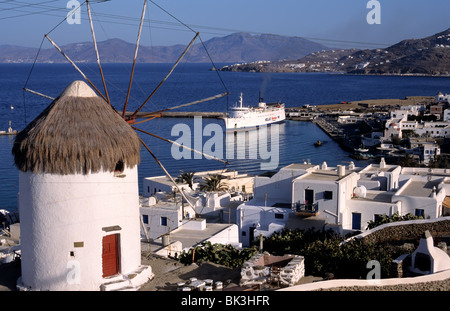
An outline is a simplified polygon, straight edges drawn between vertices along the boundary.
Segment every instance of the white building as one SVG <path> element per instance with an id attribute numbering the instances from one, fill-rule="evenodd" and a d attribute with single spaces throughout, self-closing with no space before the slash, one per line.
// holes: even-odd
<path id="1" fill-rule="evenodd" d="M 450 124 L 447 122 L 450 117 L 450 111 L 444 112 L 443 121 L 437 122 L 424 122 L 420 123 L 416 121 L 408 121 L 408 116 L 417 116 L 424 111 L 424 105 L 415 105 L 411 106 L 403 106 L 399 109 L 390 112 L 390 119 L 386 120 L 384 134 L 381 140 L 390 140 L 394 137 L 403 138 L 403 131 L 409 130 L 414 132 L 420 136 L 427 137 L 450 137 Z"/>
<path id="2" fill-rule="evenodd" d="M 396 119 L 400 119 L 407 120 L 408 118 L 408 116 L 418 116 L 419 114 L 420 109 L 419 106 L 403 106 L 405 107 L 401 107 L 401 109 L 392 110 L 390 113 L 391 118 Z"/>
<path id="3" fill-rule="evenodd" d="M 353 197 L 353 191 L 358 185 L 357 183 L 360 177 L 358 173 L 353 169 L 346 170 L 346 166 L 339 166 L 336 168 L 329 168 L 316 170 L 303 175 L 297 178 L 293 182 L 293 186 L 292 203 L 295 204 L 295 213 L 302 216 L 313 216 L 317 219 L 323 220 L 328 226 L 338 226 L 344 222 L 346 218 L 345 210 L 347 202 Z"/>
<path id="4" fill-rule="evenodd" d="M 19 172 L 19 192 L 18 204 L 20 216 L 21 242 L 21 277 L 18 281 L 18 288 L 29 290 L 109 290 L 107 283 L 112 281 L 111 276 L 121 286 L 139 286 L 151 277 L 151 267 L 141 266 L 139 223 L 138 179 L 137 166 L 140 160 L 140 143 L 137 135 L 109 105 L 101 99 L 83 81 L 75 81 L 16 137 L 13 152 Z M 131 282 L 126 276 L 130 274 L 136 275 Z"/>
<path id="5" fill-rule="evenodd" d="M 241 248 L 242 245 L 239 241 L 239 235 L 238 226 L 235 224 L 209 223 L 204 219 L 191 219 L 183 221 L 183 225 L 171 231 L 167 234 L 150 244 L 155 254 L 166 257 L 169 256 L 176 256 L 184 251 L 187 252 L 192 248 L 201 245 L 202 243 L 209 242 L 212 244 L 217 244 L 230 245 L 237 248 Z"/>
<path id="6" fill-rule="evenodd" d="M 402 168 L 396 165 L 387 165 L 382 158 L 380 164 L 371 164 L 363 168 L 355 167 L 352 162 L 347 166 L 327 167 L 325 163 L 321 166 L 310 166 L 295 178 L 287 179 L 274 178 L 276 174 L 265 183 L 261 185 L 267 195 L 267 199 L 260 195 L 259 183 L 255 181 L 255 199 L 245 203 L 239 206 L 237 222 L 241 232 L 241 242 L 246 246 L 260 234 L 267 236 L 286 227 L 293 228 L 293 224 L 303 228 L 314 221 L 323 224 L 321 228 L 331 228 L 340 233 L 345 233 L 353 231 L 365 231 L 369 222 L 374 221 L 383 214 L 390 216 L 396 213 L 400 215 L 410 214 L 432 219 L 439 218 L 445 214 L 444 201 L 450 193 L 450 170 L 442 169 Z M 292 186 L 289 200 L 289 193 L 286 189 L 279 195 L 279 188 L 285 188 L 290 181 Z"/>
<path id="7" fill-rule="evenodd" d="M 441 102 L 443 102 L 450 103 L 450 96 L 449 94 L 445 94 L 445 96 L 442 92 L 438 92 L 435 97 L 435 101 L 436 103 Z"/>
<path id="8" fill-rule="evenodd" d="M 450 109 L 448 108 L 449 109 L 445 109 L 443 113 L 443 121 L 448 122 L 450 122 Z"/>
<path id="9" fill-rule="evenodd" d="M 284 228 L 291 212 L 292 204 L 292 183 L 295 178 L 304 174 L 311 170 L 318 169 L 319 166 L 308 164 L 292 164 L 282 168 L 277 172 L 267 172 L 254 177 L 254 194 L 253 199 L 239 206 L 237 210 L 236 222 L 239 226 L 241 239 L 240 240 L 244 246 L 249 246 L 256 236 L 262 235 L 267 236 Z"/>
<path id="10" fill-rule="evenodd" d="M 220 175 L 224 176 L 223 183 L 228 186 L 230 191 L 236 191 L 251 194 L 253 193 L 253 176 L 246 174 L 241 174 L 237 171 L 223 170 L 215 170 L 209 171 L 195 172 L 193 186 L 191 190 L 188 184 L 179 182 L 177 184 L 179 188 L 187 191 L 198 190 L 203 178 L 209 175 Z M 143 178 L 143 195 L 148 198 L 158 192 L 165 192 L 169 193 L 178 189 L 169 178 L 165 175 L 161 176 Z"/>
<path id="11" fill-rule="evenodd" d="M 440 155 L 441 152 L 440 147 L 436 142 L 436 141 L 429 138 L 410 138 L 410 153 L 420 156 L 419 157 L 420 162 L 428 165 L 430 161 L 434 159 L 435 157 Z"/>
<path id="12" fill-rule="evenodd" d="M 366 118 L 362 115 L 341 115 L 343 116 L 338 116 L 337 122 L 341 124 L 352 124 L 360 122 L 364 120 Z"/>
<path id="13" fill-rule="evenodd" d="M 236 206 L 247 199 L 247 195 L 252 194 L 254 180 L 253 176 L 232 171 L 217 170 L 213 171 L 196 172 L 192 189 L 185 183 L 177 183 L 178 188 L 182 189 L 185 196 L 184 200 L 173 183 L 167 176 L 148 177 L 144 179 L 140 210 L 141 216 L 141 237 L 153 242 L 169 235 L 173 238 L 181 239 L 179 235 L 186 230 L 195 230 L 186 234 L 202 236 L 204 241 L 213 241 L 217 243 L 240 245 L 236 225 L 227 229 L 230 234 L 226 236 L 214 231 L 213 227 L 217 229 L 219 224 L 210 222 L 206 223 L 205 218 L 213 222 L 219 221 L 228 222 L 231 226 L 236 218 L 235 213 Z M 227 185 L 230 190 L 217 192 L 201 191 L 199 187 L 203 177 L 219 174 L 225 177 L 222 182 Z M 183 250 L 179 247 L 188 248 L 194 245 L 185 246 L 186 242 L 179 241 L 175 244 L 171 243 L 170 250 L 178 252 Z M 161 253 L 167 255 L 165 250 L 161 250 Z M 204 230 L 207 226 L 211 230 Z"/>
<path id="14" fill-rule="evenodd" d="M 401 122 L 405 120 L 404 119 L 398 118 L 392 118 L 388 120 L 387 120 L 385 125 L 384 136 L 380 139 L 389 141 L 393 138 L 395 137 L 402 138 L 402 133 Z"/>
<path id="15" fill-rule="evenodd" d="M 193 212 L 188 204 L 182 205 L 179 199 L 178 203 L 167 201 L 161 201 L 157 203 L 155 199 L 151 197 L 149 201 L 154 201 L 152 205 L 143 203 L 140 208 L 141 218 L 142 216 L 141 229 L 141 237 L 151 240 L 156 239 L 181 226 L 184 219 L 188 219 L 195 218 L 195 212 Z"/>
<path id="16" fill-rule="evenodd" d="M 443 137 L 447 138 L 450 137 L 450 124 L 447 122 L 443 121 L 439 121 L 437 122 L 425 122 L 418 124 L 415 130 L 416 134 L 417 134 L 423 137 L 433 137 L 431 138 Z"/>
<path id="17" fill-rule="evenodd" d="M 399 178 L 401 171 L 401 167 L 397 165 L 389 165 L 385 163 L 384 159 L 381 159 L 380 164 L 370 164 L 358 172 L 360 178 L 358 181 L 358 186 L 364 186 L 368 190 L 393 191 L 399 187 Z"/>

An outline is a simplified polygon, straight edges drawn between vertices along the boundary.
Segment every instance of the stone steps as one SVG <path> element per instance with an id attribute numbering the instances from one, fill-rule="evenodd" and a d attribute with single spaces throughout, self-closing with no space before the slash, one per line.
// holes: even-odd
<path id="1" fill-rule="evenodd" d="M 154 274 L 153 274 L 150 266 L 140 266 L 137 270 L 125 275 L 120 274 L 107 279 L 105 283 L 100 286 L 101 291 L 138 291 L 139 287 L 148 281 L 153 278 Z"/>

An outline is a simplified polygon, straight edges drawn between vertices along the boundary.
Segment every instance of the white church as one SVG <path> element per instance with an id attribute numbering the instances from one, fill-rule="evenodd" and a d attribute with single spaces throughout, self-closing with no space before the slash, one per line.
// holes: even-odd
<path id="1" fill-rule="evenodd" d="M 140 161 L 140 142 L 138 136 L 124 120 L 83 81 L 74 81 L 39 116 L 17 135 L 13 148 L 15 164 L 19 170 L 19 195 L 18 202 L 21 219 L 21 275 L 16 286 L 21 290 L 84 291 L 135 289 L 153 277 L 151 267 L 141 265 L 138 179 L 137 166 Z"/>

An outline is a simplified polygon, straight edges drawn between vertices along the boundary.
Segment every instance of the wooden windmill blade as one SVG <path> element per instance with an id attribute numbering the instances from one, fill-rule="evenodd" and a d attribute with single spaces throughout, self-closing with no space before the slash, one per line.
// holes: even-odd
<path id="1" fill-rule="evenodd" d="M 130 117 L 130 119 L 133 119 L 138 112 L 144 107 L 162 85 L 169 77 L 185 55 L 193 44 L 199 35 L 199 33 L 196 33 L 195 37 L 194 37 L 180 56 L 172 67 L 171 69 L 161 82 L 158 85 L 154 90 L 141 105 Z"/>
<path id="2" fill-rule="evenodd" d="M 167 142 L 175 145 L 178 147 L 183 148 L 188 150 L 199 154 L 209 159 L 214 160 L 227 164 L 229 164 L 229 162 L 215 157 L 211 155 L 207 154 L 204 153 L 184 145 L 178 143 L 174 141 L 161 137 L 157 135 L 141 129 L 137 128 L 134 126 L 132 126 L 132 128 L 139 132 L 144 133 L 151 136 Z"/>
<path id="3" fill-rule="evenodd" d="M 94 46 L 94 47 L 96 54 L 96 58 L 103 84 L 107 103 L 111 105 L 111 104 L 106 84 L 100 60 L 100 58 L 97 45 L 93 23 L 91 15 L 91 11 L 90 7 L 89 0 L 86 0 L 87 9 L 89 20 L 92 35 Z"/>
<path id="4" fill-rule="evenodd" d="M 170 76 L 199 36 L 198 31 L 174 64 L 164 78 L 150 94 L 145 101 L 141 104 L 137 110 L 127 116 L 127 111 L 128 103 L 130 98 L 140 41 L 141 33 L 147 7 L 148 0 L 144 0 L 135 48 L 132 67 L 125 101 L 121 112 L 117 111 L 112 105 L 108 92 L 105 78 L 101 64 L 100 55 L 97 45 L 91 13 L 90 2 L 105 2 L 109 0 L 86 0 L 90 28 L 91 30 L 95 53 L 105 93 L 102 93 L 81 70 L 69 56 L 46 34 L 45 36 L 50 42 L 83 77 L 85 80 L 112 109 L 121 116 L 121 118 L 129 124 L 133 130 L 140 132 L 178 146 L 203 155 L 207 158 L 212 159 L 226 164 L 230 164 L 225 161 L 183 145 L 177 143 L 171 140 L 163 138 L 155 134 L 137 128 L 131 125 L 149 121 L 157 117 L 161 117 L 163 112 L 177 109 L 194 105 L 224 97 L 229 95 L 228 91 L 224 93 L 172 107 L 161 109 L 154 112 L 146 113 L 143 120 L 136 122 L 135 117 L 140 111 L 149 101 Z M 183 197 L 183 198 L 195 211 L 195 207 L 180 188 L 173 178 L 143 140 L 139 138 L 140 142 L 165 173 Z M 53 100 L 53 98 L 44 94 L 28 89 L 24 86 L 24 90 Z"/>
<path id="5" fill-rule="evenodd" d="M 135 47 L 135 51 L 133 60 L 132 69 L 130 76 L 130 79 L 127 94 L 122 113 L 122 117 L 125 118 L 126 111 L 129 98 L 131 90 L 132 83 L 134 75 L 135 68 L 138 52 L 140 39 L 141 35 L 142 27 L 145 15 L 145 13 L 147 5 L 147 0 L 145 0 L 144 3 L 142 11 L 140 23 L 137 38 Z"/>
<path id="6" fill-rule="evenodd" d="M 97 43 L 95 38 L 95 34 L 92 21 L 90 8 L 89 4 L 89 0 L 87 0 L 79 5 L 75 10 L 81 9 L 82 5 L 86 2 L 89 20 L 92 34 L 93 38 L 97 61 L 100 71 L 105 91 L 105 96 L 99 90 L 86 75 L 75 63 L 48 35 L 59 26 L 62 22 L 50 30 L 50 32 L 44 35 L 43 42 L 45 37 L 62 55 L 82 76 L 87 83 L 108 103 L 110 103 L 109 97 L 106 86 L 97 46 Z M 23 88 L 23 90 L 42 97 L 53 100 L 55 99 L 52 97 L 34 90 L 32 90 L 26 87 L 30 76 L 36 62 L 39 54 L 42 47 L 42 41 L 41 43 L 41 47 L 38 49 L 36 57 L 31 70 L 28 76 L 27 82 Z M 95 2 L 105 2 L 111 0 L 95 0 Z M 67 19 L 69 16 L 68 14 L 63 21 Z"/>

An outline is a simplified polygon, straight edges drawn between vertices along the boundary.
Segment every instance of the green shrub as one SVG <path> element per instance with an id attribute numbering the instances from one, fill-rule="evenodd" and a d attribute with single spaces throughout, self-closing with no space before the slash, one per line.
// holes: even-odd
<path id="1" fill-rule="evenodd" d="M 394 222 L 412 220 L 419 219 L 423 219 L 423 217 L 421 216 L 416 216 L 409 213 L 405 215 L 401 216 L 397 213 L 395 213 L 391 216 L 386 216 L 388 215 L 384 214 L 381 216 L 375 221 L 369 221 L 368 224 L 367 229 L 369 230 L 386 223 L 390 223 Z"/>
<path id="2" fill-rule="evenodd" d="M 395 249 L 386 245 L 379 245 L 368 243 L 361 239 L 354 239 L 342 244 L 342 242 L 345 238 L 331 231 L 299 230 L 289 230 L 285 229 L 272 235 L 264 240 L 264 250 L 274 255 L 293 254 L 301 255 L 305 257 L 305 271 L 306 275 L 326 276 L 328 273 L 332 273 L 336 278 L 366 278 L 367 274 L 370 270 L 366 266 L 369 261 L 376 260 L 380 263 L 381 269 L 381 277 L 390 277 L 390 269 L 392 260 L 396 258 L 400 255 Z"/>
<path id="3" fill-rule="evenodd" d="M 198 246 L 192 248 L 187 251 L 183 251 L 176 259 L 185 264 L 190 264 L 192 263 L 206 261 L 226 266 L 226 267 L 235 268 L 242 266 L 242 264 L 253 256 L 258 250 L 256 246 L 239 250 L 231 245 L 217 244 L 219 243 L 212 244 L 211 242 L 207 241 Z"/>

